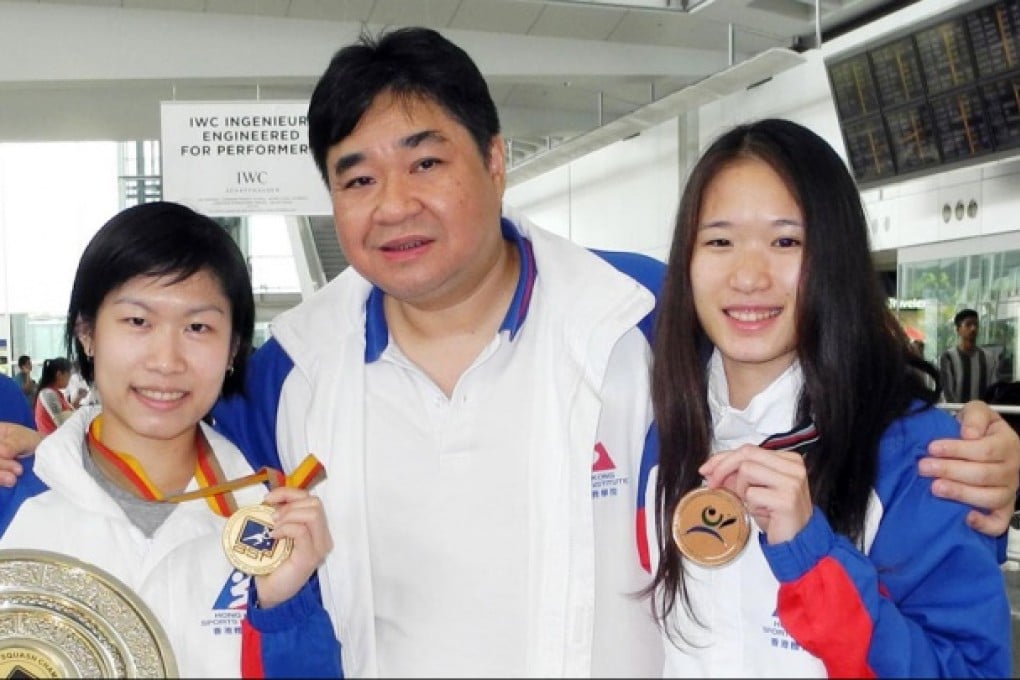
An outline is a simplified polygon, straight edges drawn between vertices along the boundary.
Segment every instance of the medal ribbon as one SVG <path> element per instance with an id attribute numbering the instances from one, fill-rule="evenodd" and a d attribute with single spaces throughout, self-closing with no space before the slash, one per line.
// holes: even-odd
<path id="1" fill-rule="evenodd" d="M 157 502 L 178 503 L 204 498 L 213 513 L 228 518 L 237 508 L 231 491 L 266 481 L 271 489 L 282 485 L 305 489 L 311 487 L 325 476 L 325 469 L 313 454 L 308 454 L 290 475 L 285 475 L 279 470 L 267 466 L 250 475 L 227 481 L 215 458 L 210 453 L 199 428 L 196 432 L 195 444 L 197 457 L 195 476 L 200 488 L 192 491 L 168 496 L 164 496 L 148 477 L 141 466 L 133 456 L 112 450 L 101 443 L 102 415 L 98 415 L 90 424 L 87 435 L 88 445 L 100 456 L 145 500 Z"/>
<path id="2" fill-rule="evenodd" d="M 806 420 L 788 432 L 773 435 L 765 439 L 759 446 L 769 450 L 787 450 L 799 453 L 803 455 L 807 454 L 819 439 L 819 434 L 812 420 Z"/>

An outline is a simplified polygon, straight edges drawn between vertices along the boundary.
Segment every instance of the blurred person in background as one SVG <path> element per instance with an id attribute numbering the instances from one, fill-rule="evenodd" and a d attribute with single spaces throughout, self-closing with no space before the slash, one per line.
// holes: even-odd
<path id="1" fill-rule="evenodd" d="M 54 431 L 74 413 L 74 407 L 67 399 L 64 394 L 69 382 L 71 373 L 71 363 L 68 359 L 60 357 L 45 360 L 43 366 L 34 407 L 34 413 L 36 428 L 42 435 L 48 435 Z"/>
<path id="2" fill-rule="evenodd" d="M 18 360 L 18 372 L 15 377 L 15 380 L 20 389 L 23 396 L 30 407 L 33 406 L 37 389 L 37 383 L 31 376 L 33 365 L 30 356 L 26 355 L 21 355 Z"/>
<path id="3" fill-rule="evenodd" d="M 62 391 L 65 397 L 72 407 L 76 409 L 82 406 L 89 405 L 97 403 L 87 382 L 81 375 L 79 362 L 75 360 L 71 362 L 71 372 L 67 387 Z"/>
<path id="4" fill-rule="evenodd" d="M 956 345 L 946 350 L 940 357 L 939 364 L 942 392 L 945 401 L 949 403 L 962 403 L 974 399 L 981 399 L 988 387 L 996 381 L 996 361 L 977 345 L 977 338 L 979 327 L 978 313 L 972 309 L 961 309 L 954 317 L 954 324 L 958 340 Z"/>

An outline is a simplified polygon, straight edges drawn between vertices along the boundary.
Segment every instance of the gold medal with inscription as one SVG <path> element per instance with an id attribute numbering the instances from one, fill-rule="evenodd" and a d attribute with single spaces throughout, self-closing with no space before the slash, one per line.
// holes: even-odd
<path id="1" fill-rule="evenodd" d="M 748 540 L 750 532 L 750 522 L 745 506 L 739 497 L 726 489 L 702 487 L 685 494 L 678 503 L 673 515 L 672 534 L 674 542 L 684 557 L 704 567 L 711 567 L 723 565 L 731 561 L 742 551 Z"/>
<path id="2" fill-rule="evenodd" d="M 274 511 L 272 507 L 263 504 L 241 507 L 230 516 L 225 525 L 222 536 L 222 544 L 227 558 L 238 570 L 251 575 L 262 575 L 270 573 L 289 557 L 293 547 L 293 540 L 288 538 L 278 539 L 270 537 L 269 533 L 273 528 L 272 515 Z"/>

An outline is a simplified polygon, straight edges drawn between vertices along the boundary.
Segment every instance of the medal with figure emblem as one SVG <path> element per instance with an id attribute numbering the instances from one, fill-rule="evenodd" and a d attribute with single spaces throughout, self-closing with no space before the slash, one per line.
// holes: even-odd
<path id="1" fill-rule="evenodd" d="M 238 570 L 251 575 L 262 575 L 270 573 L 289 557 L 294 543 L 290 538 L 279 539 L 273 538 L 269 535 L 274 526 L 272 520 L 273 508 L 267 505 L 260 504 L 240 508 L 230 516 L 223 530 L 222 539 L 223 548 L 228 559 Z"/>
<path id="2" fill-rule="evenodd" d="M 742 551 L 748 540 L 750 532 L 750 522 L 745 506 L 739 497 L 726 489 L 701 487 L 686 494 L 680 499 L 673 514 L 672 531 L 673 540 L 684 557 L 704 567 L 711 567 L 723 565 L 731 561 Z"/>

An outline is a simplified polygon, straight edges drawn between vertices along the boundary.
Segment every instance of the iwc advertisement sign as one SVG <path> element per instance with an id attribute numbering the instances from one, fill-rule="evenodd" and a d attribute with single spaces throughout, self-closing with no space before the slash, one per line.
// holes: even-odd
<path id="1" fill-rule="evenodd" d="M 330 215 L 331 211 L 328 192 L 316 168 L 307 144 L 307 101 L 273 100 L 222 102 L 161 102 L 163 182 L 163 199 L 182 203 L 211 216 L 234 216 L 254 214 L 288 215 Z"/>

